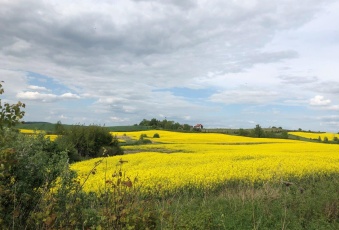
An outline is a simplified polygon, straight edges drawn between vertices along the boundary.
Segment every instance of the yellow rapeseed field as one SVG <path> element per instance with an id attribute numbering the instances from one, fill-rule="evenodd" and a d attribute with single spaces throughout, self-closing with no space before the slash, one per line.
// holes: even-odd
<path id="1" fill-rule="evenodd" d="M 320 137 L 323 141 L 326 136 L 330 142 L 331 141 L 336 137 L 339 138 L 339 134 L 331 133 L 320 133 L 304 132 L 291 132 L 287 133 L 289 134 L 306 138 L 313 139 L 318 139 Z"/>
<path id="2" fill-rule="evenodd" d="M 193 133 L 183 133 L 153 130 L 149 131 L 121 133 L 111 133 L 119 137 L 129 137 L 137 140 L 141 134 L 146 134 L 154 144 L 129 146 L 125 148 L 126 155 L 105 158 L 101 164 L 96 168 L 96 174 L 90 175 L 85 184 L 85 191 L 96 191 L 104 189 L 105 183 L 118 168 L 118 163 L 121 159 L 128 162 L 123 164 L 123 170 L 132 181 L 137 177 L 142 191 L 149 193 L 171 192 L 191 187 L 196 188 L 214 188 L 227 182 L 240 180 L 249 183 L 272 180 L 277 181 L 322 174 L 339 173 L 339 145 L 316 143 L 279 139 L 251 138 L 221 134 Z M 73 164 L 71 167 L 78 172 L 79 177 L 83 182 L 98 159 L 93 159 Z M 158 133 L 161 138 L 152 138 L 154 133 Z"/>
<path id="3" fill-rule="evenodd" d="M 41 130 L 37 130 L 23 129 L 19 129 L 20 132 L 24 134 L 34 135 L 42 133 L 46 133 L 45 132 Z M 51 135 L 45 135 L 45 137 L 51 139 L 49 140 L 53 141 L 59 136 L 57 135 L 49 134 Z"/>
<path id="4" fill-rule="evenodd" d="M 36 134 L 44 132 L 40 130 L 35 130 L 25 129 L 19 129 L 20 132 L 24 134 Z"/>

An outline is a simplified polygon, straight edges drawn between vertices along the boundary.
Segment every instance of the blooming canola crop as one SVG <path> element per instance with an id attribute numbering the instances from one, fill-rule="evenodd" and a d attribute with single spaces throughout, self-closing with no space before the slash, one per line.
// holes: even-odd
<path id="1" fill-rule="evenodd" d="M 46 131 L 38 130 L 23 129 L 19 129 L 20 133 L 21 133 L 29 135 L 33 135 L 44 134 L 46 135 L 44 135 L 45 137 L 50 139 L 51 141 L 55 141 L 57 139 L 58 135 L 53 134 L 45 134 L 45 132 Z"/>
<path id="2" fill-rule="evenodd" d="M 319 137 L 322 140 L 326 139 L 324 138 L 326 137 L 331 141 L 335 139 L 335 138 L 339 138 L 339 134 L 329 133 L 320 133 L 304 132 L 289 132 L 289 134 L 305 138 L 313 139 L 317 140 Z"/>
<path id="3" fill-rule="evenodd" d="M 247 183 L 252 183 L 271 180 L 278 181 L 315 175 L 339 173 L 339 145 L 315 143 L 281 139 L 250 138 L 220 134 L 194 133 L 183 133 L 154 130 L 141 132 L 121 133 L 112 133 L 117 136 L 127 136 L 137 140 L 141 133 L 151 137 L 157 132 L 161 138 L 149 138 L 154 144 L 125 146 L 126 155 L 105 158 L 102 164 L 98 165 L 94 175 L 90 175 L 85 184 L 85 191 L 103 190 L 106 181 L 118 168 L 119 159 L 129 162 L 122 165 L 122 169 L 130 179 L 137 177 L 142 191 L 152 193 L 171 192 L 190 187 L 199 188 L 214 188 L 230 181 L 243 181 Z M 94 159 L 72 164 L 72 169 L 76 170 L 80 179 L 84 181 L 98 159 Z"/>

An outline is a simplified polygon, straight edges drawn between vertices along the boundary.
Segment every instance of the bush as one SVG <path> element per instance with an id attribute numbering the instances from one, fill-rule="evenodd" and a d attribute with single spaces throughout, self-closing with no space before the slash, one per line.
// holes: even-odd
<path id="1" fill-rule="evenodd" d="M 139 140 L 145 138 L 149 137 L 146 135 L 148 134 L 142 134 L 139 136 Z"/>
<path id="2" fill-rule="evenodd" d="M 57 138 L 56 142 L 60 147 L 62 149 L 67 149 L 69 153 L 70 161 L 77 161 L 82 158 L 89 158 L 98 157 L 102 155 L 102 148 L 105 147 L 109 150 L 108 153 L 110 155 L 118 155 L 123 154 L 123 151 L 119 145 L 117 138 L 112 136 L 106 128 L 94 125 L 87 126 L 79 125 L 74 125 L 69 128 L 61 137 Z"/>
<path id="3" fill-rule="evenodd" d="M 0 153 L 0 178 L 0 229 L 7 229 L 9 225 L 15 229 L 19 229 L 18 226 L 25 226 L 26 220 L 35 210 L 35 206 L 42 198 L 45 192 L 55 185 L 56 179 L 60 174 L 67 162 L 67 152 L 59 151 L 55 143 L 45 138 L 42 134 L 37 136 L 32 136 L 14 133 L 10 130 L 5 130 L 2 134 L 8 141 L 5 145 L 1 146 Z M 11 137 L 10 141 L 7 136 Z"/>
<path id="4" fill-rule="evenodd" d="M 325 136 L 323 141 L 324 143 L 328 143 L 329 142 L 328 137 Z"/>
<path id="5" fill-rule="evenodd" d="M 160 138 L 160 135 L 157 133 L 156 132 L 153 136 L 153 138 Z"/>

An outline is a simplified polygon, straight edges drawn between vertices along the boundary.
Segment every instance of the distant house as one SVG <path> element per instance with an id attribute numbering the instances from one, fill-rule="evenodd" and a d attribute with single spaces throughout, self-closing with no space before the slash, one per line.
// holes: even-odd
<path id="1" fill-rule="evenodd" d="M 196 129 L 200 129 L 199 130 L 203 129 L 203 125 L 201 124 L 197 124 L 192 128 Z"/>

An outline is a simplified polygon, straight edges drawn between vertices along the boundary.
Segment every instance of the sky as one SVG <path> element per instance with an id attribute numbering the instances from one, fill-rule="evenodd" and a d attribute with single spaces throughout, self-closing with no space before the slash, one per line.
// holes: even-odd
<path id="1" fill-rule="evenodd" d="M 20 101 L 26 104 L 24 121 L 42 121 L 54 123 L 60 121 L 64 124 L 92 124 L 114 126 L 138 124 L 142 119 L 165 119 L 193 125 L 200 123 L 206 128 L 252 128 L 259 123 L 263 128 L 272 126 L 294 129 L 339 132 L 339 1 L 331 0 L 130 0 L 0 0 L 0 76 L 5 92 L 0 99 L 13 103 Z"/>

